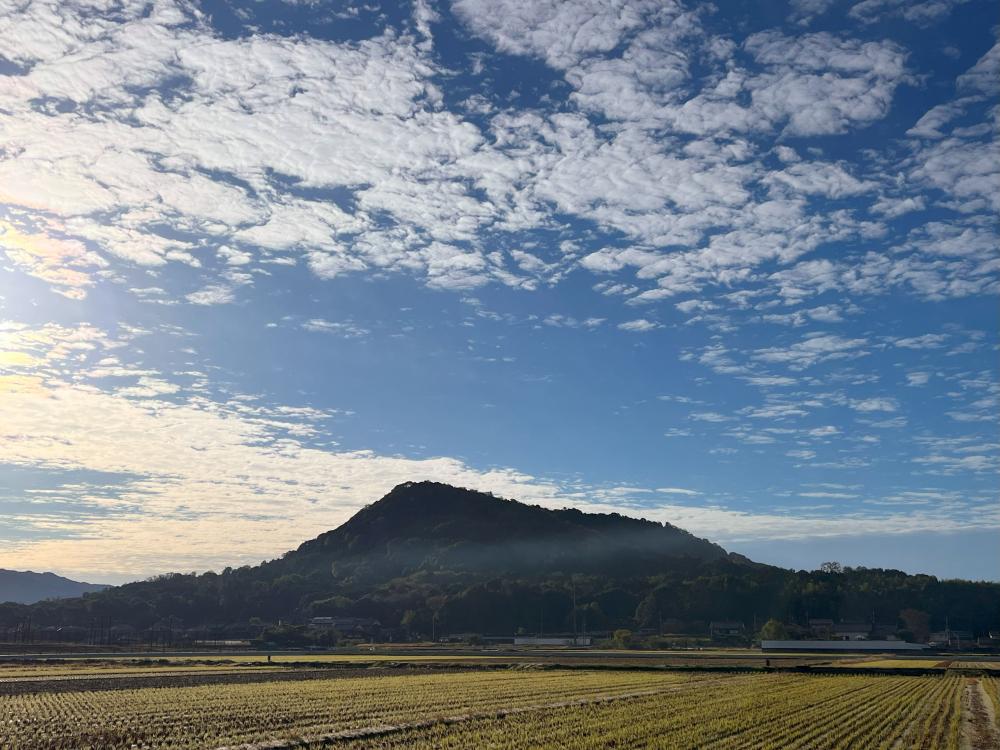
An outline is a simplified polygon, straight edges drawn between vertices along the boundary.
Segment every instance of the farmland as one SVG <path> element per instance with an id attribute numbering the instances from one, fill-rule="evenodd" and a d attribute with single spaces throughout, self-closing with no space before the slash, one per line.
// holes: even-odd
<path id="1" fill-rule="evenodd" d="M 316 747 L 371 748 L 561 747 L 754 748 L 966 748 L 993 747 L 998 737 L 998 684 L 996 676 L 843 674 L 823 675 L 754 671 L 725 673 L 619 668 L 559 668 L 527 663 L 455 666 L 442 665 L 297 667 L 260 664 L 126 663 L 85 662 L 0 666 L 0 747 L 13 749 L 126 748 L 199 748 L 287 746 L 303 738 Z"/>
<path id="2" fill-rule="evenodd" d="M 938 659 L 874 659 L 848 663 L 846 666 L 873 669 L 943 669 L 948 667 L 951 663 L 950 661 Z"/>

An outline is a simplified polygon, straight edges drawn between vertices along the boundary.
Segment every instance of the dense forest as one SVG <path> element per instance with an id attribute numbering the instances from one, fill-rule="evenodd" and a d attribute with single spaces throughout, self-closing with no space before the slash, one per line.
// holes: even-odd
<path id="1" fill-rule="evenodd" d="M 586 514 L 576 510 L 550 510 L 447 485 L 426 482 L 402 484 L 343 524 L 277 559 L 258 565 L 196 575 L 171 574 L 78 597 L 26 605 L 0 604 L 0 628 L 13 628 L 28 620 L 36 627 L 86 627 L 95 621 L 143 630 L 165 626 L 239 635 L 262 623 L 303 623 L 313 616 L 371 617 L 402 637 L 463 632 L 504 635 L 518 632 L 631 629 L 704 632 L 710 620 L 740 620 L 748 629 L 771 618 L 804 625 L 810 617 L 896 624 L 903 609 L 928 613 L 930 629 L 958 628 L 979 634 L 1000 628 L 1000 584 L 949 580 L 891 570 L 829 567 L 825 570 L 796 572 L 752 562 L 675 527 L 613 514 Z"/>

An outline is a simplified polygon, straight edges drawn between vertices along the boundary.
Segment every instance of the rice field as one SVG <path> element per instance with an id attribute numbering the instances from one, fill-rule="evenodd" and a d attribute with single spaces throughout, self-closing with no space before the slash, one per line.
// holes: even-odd
<path id="1" fill-rule="evenodd" d="M 46 750 L 144 748 L 194 749 L 287 747 L 304 738 L 314 745 L 365 750 L 400 748 L 573 748 L 590 749 L 616 747 L 741 749 L 746 748 L 961 748 L 970 715 L 963 702 L 979 700 L 982 736 L 991 742 L 999 709 L 996 677 L 873 675 L 813 675 L 782 673 L 693 673 L 662 671 L 521 668 L 486 671 L 379 673 L 368 676 L 329 673 L 313 680 L 272 680 L 265 674 L 260 682 L 175 687 L 150 685 L 131 689 L 88 689 L 54 692 L 42 680 L 36 693 L 0 695 L 0 748 Z"/>
<path id="2" fill-rule="evenodd" d="M 109 662 L 105 663 L 71 662 L 69 663 L 0 665 L 0 682 L 44 678 L 85 678 L 109 676 L 146 676 L 176 674 L 212 674 L 238 672 L 261 669 L 272 670 L 282 669 L 281 665 L 227 663 L 223 662 L 217 663 L 196 664 L 182 663 L 149 664 L 138 662 Z"/>
<path id="3" fill-rule="evenodd" d="M 979 660 L 975 661 L 964 661 L 952 662 L 952 666 L 964 669 L 973 669 L 990 670 L 1000 672 L 1000 661 L 994 661 Z"/>
<path id="4" fill-rule="evenodd" d="M 878 659 L 874 660 L 852 662 L 848 665 L 852 668 L 895 669 L 946 669 L 953 663 L 949 660 L 935 659 Z"/>

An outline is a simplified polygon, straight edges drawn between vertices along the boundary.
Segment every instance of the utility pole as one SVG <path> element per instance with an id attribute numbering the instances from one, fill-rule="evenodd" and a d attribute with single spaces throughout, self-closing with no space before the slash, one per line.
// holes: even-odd
<path id="1" fill-rule="evenodd" d="M 573 628 L 574 640 L 577 636 L 577 605 L 575 583 L 575 579 L 571 579 L 572 581 L 572 588 L 573 610 Z"/>

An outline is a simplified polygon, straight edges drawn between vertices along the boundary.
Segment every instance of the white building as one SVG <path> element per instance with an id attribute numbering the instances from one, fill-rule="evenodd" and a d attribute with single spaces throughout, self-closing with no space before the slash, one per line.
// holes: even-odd
<path id="1" fill-rule="evenodd" d="M 534 646 L 569 646 L 588 647 L 592 645 L 592 638 L 589 636 L 571 636 L 567 637 L 553 636 L 548 637 L 544 636 L 515 636 L 514 641 L 514 645 Z"/>
<path id="2" fill-rule="evenodd" d="M 768 651 L 842 651 L 848 652 L 863 651 L 883 652 L 892 651 L 906 651 L 917 652 L 929 648 L 923 644 L 914 644 L 899 640 L 859 640 L 855 641 L 839 640 L 761 640 L 761 650 Z"/>

